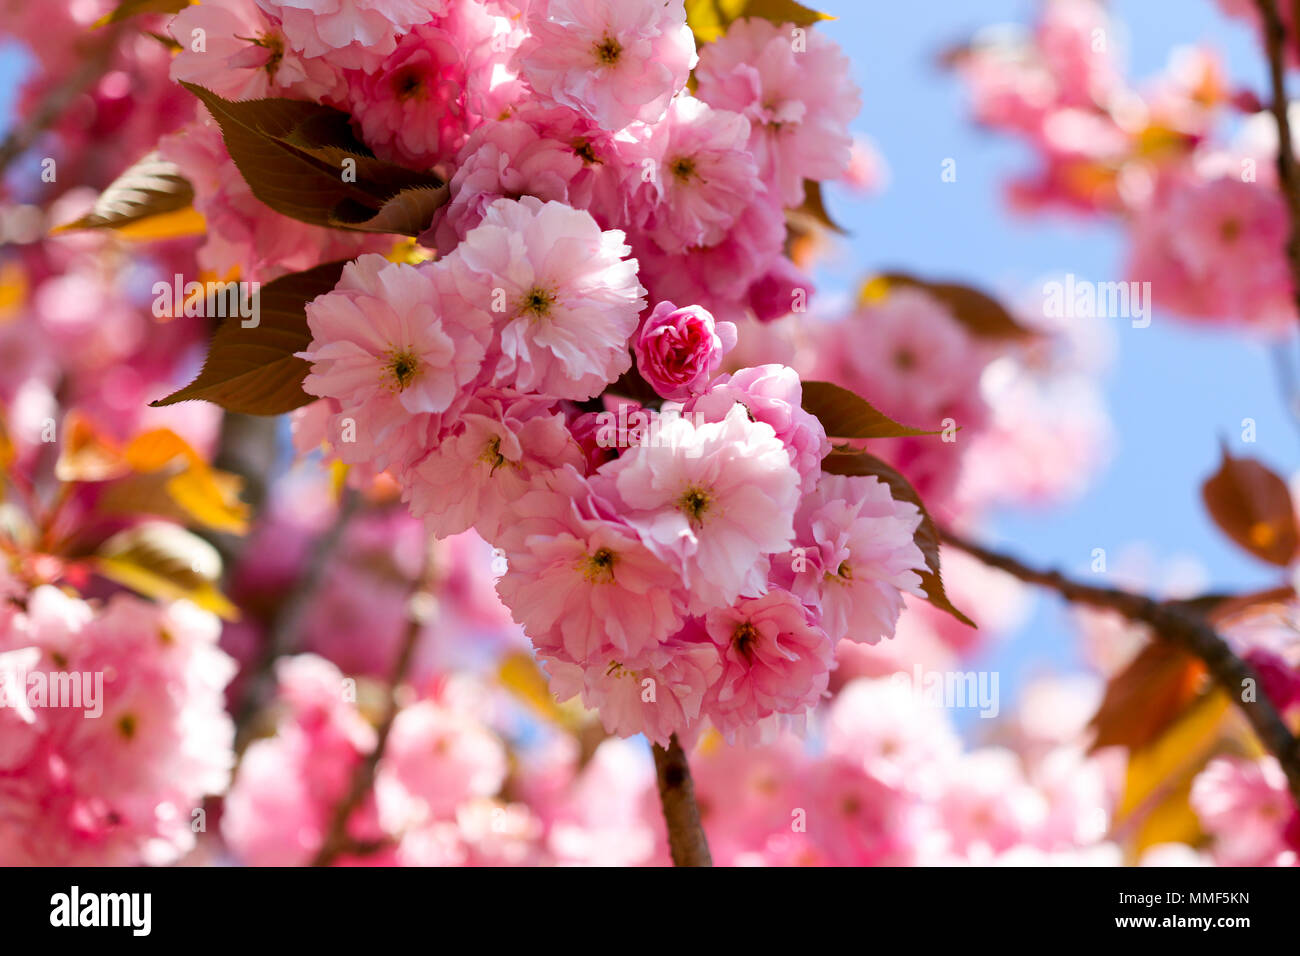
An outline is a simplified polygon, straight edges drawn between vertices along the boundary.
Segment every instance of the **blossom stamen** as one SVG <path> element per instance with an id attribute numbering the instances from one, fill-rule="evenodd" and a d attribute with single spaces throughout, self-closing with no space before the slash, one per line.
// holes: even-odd
<path id="1" fill-rule="evenodd" d="M 121 716 L 117 723 L 117 727 L 120 733 L 125 739 L 129 740 L 134 738 L 137 728 L 137 722 L 135 716 L 129 713 Z"/>
<path id="2" fill-rule="evenodd" d="M 622 47 L 616 39 L 607 35 L 599 42 L 595 44 L 593 48 L 597 60 L 601 65 L 611 66 L 617 63 L 622 52 Z"/>
<path id="3" fill-rule="evenodd" d="M 500 450 L 501 442 L 501 436 L 493 436 L 486 446 L 484 451 L 480 457 L 480 460 L 491 465 L 489 476 L 495 475 L 496 469 L 507 463 L 507 460 Z"/>
<path id="4" fill-rule="evenodd" d="M 759 637 L 758 631 L 750 621 L 744 621 L 737 626 L 733 634 L 732 645 L 741 656 L 748 662 L 752 659 L 753 648 Z"/>
<path id="5" fill-rule="evenodd" d="M 578 138 L 572 145 L 573 152 L 588 166 L 595 165 L 601 165 L 602 161 L 596 153 L 589 140 L 582 138 Z"/>
<path id="6" fill-rule="evenodd" d="M 694 159 L 690 157 L 678 157 L 669 164 L 669 169 L 674 178 L 681 182 L 687 182 L 696 175 L 696 163 Z"/>
<path id="7" fill-rule="evenodd" d="M 425 81 L 418 69 L 412 68 L 398 72 L 392 79 L 392 86 L 394 93 L 398 99 L 403 101 L 416 97 L 424 98 L 427 89 Z"/>
<path id="8" fill-rule="evenodd" d="M 389 353 L 389 361 L 385 367 L 387 372 L 392 378 L 397 392 L 404 391 L 413 381 L 419 370 L 419 360 L 411 351 L 404 349 L 402 350 L 395 350 Z"/>
<path id="9" fill-rule="evenodd" d="M 255 37 L 237 36 L 235 38 L 252 44 L 268 51 L 268 57 L 262 68 L 270 78 L 274 79 L 284 56 L 284 43 L 283 38 L 275 34 L 262 33 Z"/>
<path id="10" fill-rule="evenodd" d="M 691 486 L 683 494 L 679 500 L 678 505 L 679 509 L 684 512 L 693 524 L 701 523 L 704 515 L 708 510 L 711 503 L 711 497 L 707 491 L 696 486 Z"/>
<path id="11" fill-rule="evenodd" d="M 555 294 L 535 286 L 526 293 L 520 307 L 522 313 L 530 313 L 536 318 L 545 317 L 550 311 L 556 300 Z"/>
<path id="12" fill-rule="evenodd" d="M 610 549 L 603 547 L 592 554 L 587 556 L 582 563 L 581 567 L 583 575 L 588 581 L 595 582 L 599 581 L 606 582 L 614 581 L 613 568 L 617 557 Z"/>

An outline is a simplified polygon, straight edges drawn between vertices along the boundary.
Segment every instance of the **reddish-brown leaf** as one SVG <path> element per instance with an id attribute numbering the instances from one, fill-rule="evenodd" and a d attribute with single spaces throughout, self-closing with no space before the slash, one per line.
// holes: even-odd
<path id="1" fill-rule="evenodd" d="M 1126 668 L 1110 679 L 1102 702 L 1089 724 L 1096 731 L 1092 749 L 1120 745 L 1136 751 L 1155 741 L 1201 697 L 1206 686 L 1207 669 L 1200 659 L 1167 642 L 1157 641 L 1145 647 Z"/>
<path id="2" fill-rule="evenodd" d="M 870 279 L 863 285 L 860 296 L 864 302 L 870 302 L 888 293 L 889 289 L 901 287 L 921 289 L 941 301 L 970 333 L 979 338 L 1003 340 L 1025 340 L 1033 337 L 1035 333 L 1018 323 L 1006 308 L 995 299 L 978 289 L 959 283 L 927 281 L 905 273 L 898 272 L 881 274 Z"/>
<path id="3" fill-rule="evenodd" d="M 305 314 L 305 303 L 333 289 L 346 263 L 337 261 L 275 279 L 259 290 L 259 325 L 245 329 L 239 316 L 225 319 L 214 335 L 203 367 L 196 379 L 184 388 L 150 404 L 158 407 L 196 398 L 210 401 L 229 411 L 260 415 L 275 415 L 295 409 L 314 400 L 301 387 L 309 369 L 308 363 L 294 355 L 308 347 L 311 337 Z"/>
<path id="4" fill-rule="evenodd" d="M 1287 566 L 1294 559 L 1300 540 L 1292 499 L 1286 482 L 1261 462 L 1248 458 L 1233 458 L 1224 446 L 1220 468 L 1202 485 L 1202 496 L 1207 510 L 1219 528 L 1241 547 L 1259 559 L 1278 566 Z"/>
<path id="5" fill-rule="evenodd" d="M 938 430 L 928 431 L 900 424 L 878 410 L 867 401 L 850 390 L 828 382 L 814 380 L 802 382 L 802 407 L 819 419 L 831 439 L 863 439 L 931 435 L 939 434 Z"/>

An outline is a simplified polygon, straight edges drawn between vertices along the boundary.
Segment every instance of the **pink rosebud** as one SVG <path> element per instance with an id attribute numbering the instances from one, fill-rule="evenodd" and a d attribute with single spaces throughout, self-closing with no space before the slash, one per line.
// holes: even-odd
<path id="1" fill-rule="evenodd" d="M 632 345 L 640 374 L 663 399 L 682 400 L 707 391 L 707 382 L 719 367 L 724 356 L 736 343 L 736 330 L 733 322 L 715 322 L 711 313 L 698 305 L 679 308 L 669 300 L 658 304 L 644 322 Z"/>

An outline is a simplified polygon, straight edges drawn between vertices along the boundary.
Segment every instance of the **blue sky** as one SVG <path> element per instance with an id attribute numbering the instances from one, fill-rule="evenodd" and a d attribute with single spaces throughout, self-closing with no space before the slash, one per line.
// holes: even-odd
<path id="1" fill-rule="evenodd" d="M 817 7 L 840 18 L 824 27 L 850 53 L 864 102 L 856 127 L 873 138 L 891 168 L 889 189 L 878 197 L 858 201 L 841 192 L 830 195 L 831 214 L 853 232 L 843 268 L 821 278 L 846 283 L 876 267 L 900 267 L 924 275 L 971 281 L 1013 302 L 1054 272 L 1100 281 L 1123 279 L 1124 239 L 1117 227 L 1066 218 L 1014 217 L 1002 206 L 1002 185 L 1014 172 L 1030 168 L 1033 159 L 1019 143 L 972 125 L 962 84 L 934 65 L 937 53 L 990 23 L 1033 21 L 1033 0 L 929 0 L 922 4 L 823 0 Z M 1295 467 L 1300 442 L 1279 401 L 1269 349 L 1236 334 L 1199 330 L 1157 311 L 1149 328 L 1133 329 L 1127 320 L 1112 320 L 1117 356 L 1106 384 L 1106 399 L 1117 431 L 1113 461 L 1084 497 L 1066 509 L 998 514 L 990 535 L 1000 545 L 1036 563 L 1087 575 L 1092 548 L 1104 547 L 1112 564 L 1127 545 L 1145 541 L 1159 566 L 1190 555 L 1205 567 L 1215 588 L 1246 589 L 1274 584 L 1277 574 L 1222 539 L 1202 510 L 1199 485 L 1218 463 L 1218 435 L 1238 439 L 1243 417 L 1257 421 L 1258 442 L 1237 449 L 1261 457 L 1286 474 Z M 1212 0 L 1115 0 L 1110 7 L 1124 25 L 1130 77 L 1143 78 L 1160 71 L 1175 46 L 1208 42 L 1221 52 L 1232 79 L 1263 93 L 1267 72 L 1249 27 L 1221 16 Z M 1002 669 L 1003 689 L 1014 687 L 1028 671 L 1077 665 L 1076 645 L 1053 600 L 1039 599 L 1030 622 L 1010 643 L 995 648 L 979 666 Z M 958 160 L 957 183 L 940 182 L 940 164 L 946 156 Z"/>
<path id="2" fill-rule="evenodd" d="M 1011 217 L 1001 202 L 1002 183 L 1032 161 L 1026 150 L 1008 139 L 973 127 L 960 82 L 934 65 L 937 52 L 991 23 L 1032 20 L 1034 0 L 936 0 L 907 4 L 877 0 L 822 0 L 816 5 L 839 19 L 822 27 L 850 53 L 865 105 L 855 126 L 872 137 L 890 165 L 890 188 L 866 201 L 832 190 L 828 199 L 833 215 L 852 232 L 841 262 L 818 283 L 846 288 L 872 269 L 894 267 L 925 275 L 966 280 L 1015 300 L 1049 275 L 1068 272 L 1100 282 L 1122 278 L 1123 239 L 1116 227 L 1061 219 Z M 1190 554 L 1206 567 L 1216 588 L 1255 588 L 1276 580 L 1270 569 L 1239 552 L 1215 531 L 1200 505 L 1199 483 L 1217 464 L 1218 435 L 1238 436 L 1243 417 L 1257 421 L 1258 443 L 1247 449 L 1288 473 L 1295 465 L 1300 443 L 1280 404 L 1268 350 L 1238 335 L 1194 329 L 1157 312 L 1149 329 L 1132 329 L 1125 320 L 1115 320 L 1116 360 L 1105 389 L 1117 436 L 1114 460 L 1082 499 L 1067 508 L 1044 512 L 999 514 L 992 530 L 998 542 L 1035 562 L 1085 574 L 1093 547 L 1105 547 L 1112 560 L 1132 542 L 1147 542 L 1161 563 Z M 1130 75 L 1143 78 L 1161 70 L 1171 49 L 1180 44 L 1210 42 L 1223 53 L 1232 78 L 1263 91 L 1265 72 L 1254 38 L 1244 25 L 1222 18 L 1211 0 L 1114 0 L 1110 6 L 1126 29 Z M 1000 669 L 1005 692 L 1030 670 L 1076 666 L 1075 643 L 1052 601 L 1039 599 L 1034 616 L 1011 642 L 998 645 L 979 666 Z M 0 46 L 0 129 L 8 126 L 22 64 L 14 49 Z M 958 160 L 958 182 L 941 183 L 938 169 L 946 156 Z"/>

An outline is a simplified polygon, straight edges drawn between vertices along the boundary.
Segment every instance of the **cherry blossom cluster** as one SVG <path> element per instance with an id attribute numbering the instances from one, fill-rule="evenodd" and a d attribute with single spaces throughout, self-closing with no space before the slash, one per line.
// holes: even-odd
<path id="1" fill-rule="evenodd" d="M 233 100 L 277 96 L 323 103 L 349 112 L 359 137 L 382 158 L 450 176 L 450 197 L 420 241 L 446 256 L 482 219 L 494 199 L 527 195 L 585 210 L 604 230 L 619 229 L 641 265 L 640 279 L 654 302 L 705 303 L 715 314 L 732 319 L 751 307 L 766 316 L 788 313 L 795 289 L 809 286 L 783 256 L 785 209 L 803 204 L 805 182 L 849 176 L 853 142 L 846 129 L 860 102 L 845 58 L 832 41 L 814 30 L 757 19 L 742 20 L 698 52 L 681 3 L 632 0 L 615 4 L 570 0 L 411 0 L 401 3 L 348 3 L 320 9 L 266 0 L 216 0 L 183 10 L 168 26 L 180 48 L 170 74 Z M 162 152 L 194 174 L 198 208 L 214 225 L 200 262 L 222 274 L 234 265 L 259 278 L 297 267 L 304 248 L 318 248 L 335 258 L 375 247 L 371 241 L 289 221 L 254 201 L 223 150 L 219 134 L 204 116 L 162 144 Z"/>
<path id="2" fill-rule="evenodd" d="M 506 809 L 493 801 L 506 779 L 506 750 L 476 715 L 473 692 L 454 687 L 405 705 L 394 720 L 372 792 L 347 822 L 346 837 L 359 843 L 377 843 L 383 849 L 364 858 L 367 865 L 465 865 L 473 849 L 475 862 L 511 863 L 509 834 L 502 835 Z M 241 759 L 238 779 L 225 802 L 220 829 L 228 847 L 244 864 L 276 866 L 307 865 L 321 850 L 358 765 L 375 746 L 375 729 L 362 715 L 348 687 L 353 686 L 333 664 L 312 654 L 281 659 L 276 668 L 281 719 L 274 736 L 255 741 Z M 461 835 L 470 826 L 486 838 L 482 847 Z M 501 859 L 493 859 L 489 851 L 493 844 L 501 844 Z"/>
<path id="3" fill-rule="evenodd" d="M 319 227 L 267 228 L 269 216 L 235 175 L 214 124 L 199 122 L 165 142 L 162 151 L 191 171 L 210 234 L 199 260 L 214 269 L 269 275 L 310 264 L 300 256 L 353 256 L 334 290 L 308 304 L 307 392 L 325 399 L 299 416 L 299 440 L 324 439 L 340 460 L 367 474 L 390 473 L 413 511 L 439 537 L 473 529 L 506 556 L 499 592 L 532 639 L 562 697 L 581 695 L 619 734 L 693 738 L 706 720 L 730 736 L 768 719 L 799 718 L 823 696 L 838 640 L 875 641 L 891 633 L 905 591 L 919 593 L 918 510 L 874 477 L 822 475 L 829 442 L 820 421 L 803 410 L 801 378 L 780 364 L 720 371 L 753 299 L 767 318 L 807 298 L 806 284 L 783 256 L 785 210 L 803 203 L 805 182 L 844 175 L 852 152 L 847 126 L 859 102 L 843 55 L 816 31 L 759 20 L 740 20 L 698 54 L 681 3 L 593 4 L 553 0 L 519 11 L 497 3 L 360 4 L 325 13 L 276 3 L 210 3 L 181 12 L 169 28 L 181 48 L 171 72 L 229 97 L 287 95 L 345 107 L 376 154 L 421 169 L 450 169 L 449 198 L 421 239 L 438 257 L 416 265 L 375 255 L 376 240 L 316 236 Z M 650 391 L 645 408 L 629 404 L 629 379 Z M 619 429 L 630 407 L 642 425 Z"/>
<path id="4" fill-rule="evenodd" d="M 702 308 L 659 305 L 638 324 L 646 302 L 621 232 L 603 229 L 583 210 L 530 198 L 497 200 L 450 255 L 416 267 L 366 255 L 346 267 L 337 288 L 306 307 L 312 338 L 305 389 L 328 400 L 323 432 L 342 461 L 389 470 L 415 514 L 439 537 L 473 529 L 505 554 L 507 568 L 497 590 L 532 639 L 562 698 L 578 694 L 600 711 L 610 729 L 666 742 L 672 732 L 692 737 L 705 717 L 729 735 L 771 717 L 803 715 L 824 693 L 836 640 L 873 641 L 892 633 L 904 589 L 917 594 L 923 558 L 912 539 L 921 515 L 876 478 L 822 475 L 821 461 L 831 448 L 819 420 L 802 409 L 800 378 L 786 366 L 770 365 L 710 376 L 734 330 Z M 662 393 L 689 397 L 637 413 L 648 425 L 620 436 L 615 413 L 581 410 L 630 369 L 635 351 L 641 374 Z"/>
<path id="5" fill-rule="evenodd" d="M 185 601 L 162 606 L 122 593 L 105 603 L 88 602 L 47 584 L 28 591 L 7 577 L 0 579 L 0 682 L 5 700 L 0 715 L 0 856 L 3 865 L 160 865 L 174 862 L 196 845 L 196 836 L 208 830 L 203 797 L 225 792 L 234 762 L 232 721 L 226 711 L 223 690 L 236 671 L 233 660 L 218 648 L 219 620 Z"/>
<path id="6" fill-rule="evenodd" d="M 926 704 L 899 675 L 851 678 L 814 722 L 815 754 L 789 734 L 762 746 L 726 746 L 706 737 L 692 759 L 695 787 L 716 864 L 753 866 L 1044 865 L 1116 866 L 1126 861 L 1121 846 L 1111 838 L 1124 782 L 1124 760 L 1116 750 L 1090 754 L 1080 745 L 1090 695 L 1068 681 L 1046 680 L 1030 687 L 1017 732 L 998 744 L 967 749 L 944 713 Z M 668 861 L 651 760 L 634 742 L 609 738 L 583 756 L 571 736 L 551 733 L 520 751 L 501 732 L 502 707 L 472 679 L 434 684 L 399 712 L 373 795 L 351 813 L 346 828 L 351 847 L 336 861 L 341 865 L 665 865 Z M 349 684 L 339 670 L 310 654 L 281 661 L 277 733 L 252 745 L 227 798 L 220 833 L 236 861 L 254 865 L 299 865 L 319 854 L 336 806 L 356 765 L 374 745 L 374 730 L 339 690 Z M 1190 805 L 1212 841 L 1206 850 L 1175 842 L 1153 844 L 1130 862 L 1157 866 L 1294 865 L 1300 848 L 1300 824 L 1275 761 L 1216 757 L 1194 780 Z M 504 791 L 507 752 L 515 753 L 508 796 Z"/>
<path id="7" fill-rule="evenodd" d="M 307 865 L 334 843 L 340 865 L 658 865 L 670 862 L 649 750 L 631 735 L 685 744 L 714 861 L 724 865 L 1085 864 L 1296 865 L 1300 826 L 1278 762 L 1236 749 L 1188 767 L 1181 842 L 1145 846 L 1125 813 L 1125 754 L 1087 748 L 1103 687 L 1147 645 L 1147 635 L 1092 614 L 1081 620 L 1090 674 L 1028 683 L 1014 701 L 992 699 L 974 747 L 917 688 L 925 674 L 958 675 L 1029 616 L 1023 587 L 948 548 L 942 552 L 946 593 L 981 625 L 976 631 L 920 598 L 919 512 L 876 478 L 838 474 L 825 426 L 803 408 L 807 381 L 838 382 L 902 424 L 946 433 L 867 441 L 866 450 L 903 472 L 944 525 L 968 529 L 998 505 L 1053 502 L 1083 489 L 1103 456 L 1109 428 L 1096 381 L 1107 360 L 1102 324 L 1014 312 L 1026 336 L 990 337 L 925 284 L 865 287 L 840 316 L 811 296 L 808 183 L 879 184 L 884 162 L 846 129 L 859 104 L 834 28 L 741 19 L 698 48 L 680 0 L 206 0 L 172 15 L 144 14 L 114 42 L 102 77 L 54 121 L 35 152 L 58 159 L 58 179 L 43 181 L 30 156 L 5 176 L 1 220 L 0 311 L 0 863 Z M 1267 329 L 1291 316 L 1269 123 L 1249 115 L 1228 146 L 1215 139 L 1221 119 L 1260 104 L 1227 88 L 1211 53 L 1182 51 L 1155 83 L 1135 91 L 1122 73 L 1116 27 L 1093 0 L 1049 0 L 1032 34 L 982 34 L 950 60 L 970 86 L 978 119 L 1033 144 L 1041 169 L 1010 188 L 1014 205 L 1120 217 L 1130 225 L 1132 276 L 1152 281 L 1158 304 L 1189 318 L 1233 317 Z M 330 457 L 275 471 L 248 538 L 233 548 L 221 587 L 240 613 L 221 622 L 185 600 L 139 598 L 96 572 L 97 544 L 162 500 L 157 484 L 99 481 L 106 446 L 166 425 L 208 460 L 218 449 L 219 408 L 198 401 L 148 409 L 198 367 L 207 328 L 149 316 L 149 280 L 178 273 L 269 280 L 346 259 L 337 287 L 306 306 L 309 403 L 293 416 L 296 451 Z M 446 179 L 448 200 L 415 243 L 316 226 L 279 214 L 257 198 L 228 153 L 221 130 L 177 79 L 233 100 L 280 97 L 337 107 L 378 158 Z M 123 168 L 155 149 L 185 172 L 205 232 L 141 244 L 103 230 L 37 236 L 82 214 Z M 111 0 L 8 5 L 2 26 L 35 55 L 16 107 L 26 117 L 80 65 Z M 1290 723 L 1300 714 L 1300 663 L 1292 620 L 1225 633 Z M 376 746 L 391 691 L 397 712 L 370 787 L 337 830 L 340 809 Z M 419 586 L 435 597 L 397 686 L 388 687 L 411 631 L 406 599 Z M 58 476 L 81 439 L 80 481 Z M 1251 19 L 1253 2 L 1222 0 L 1223 11 Z"/>
<path id="8" fill-rule="evenodd" d="M 983 124 L 1025 140 L 1039 158 L 1039 169 L 1010 185 L 1009 202 L 1021 209 L 1065 208 L 1085 216 L 1114 215 L 1125 222 L 1130 243 L 1127 270 L 1130 279 L 1149 283 L 1156 306 L 1195 321 L 1239 323 L 1273 336 L 1289 329 L 1296 320 L 1285 250 L 1287 212 L 1276 181 L 1277 136 L 1273 122 L 1252 92 L 1231 90 L 1216 52 L 1204 47 L 1175 50 L 1165 71 L 1142 89 L 1131 87 L 1122 69 L 1122 33 L 1099 0 L 1048 0 L 1032 30 L 979 34 L 951 60 L 969 87 L 974 115 Z M 1224 12 L 1255 18 L 1255 3 L 1221 0 Z"/>

